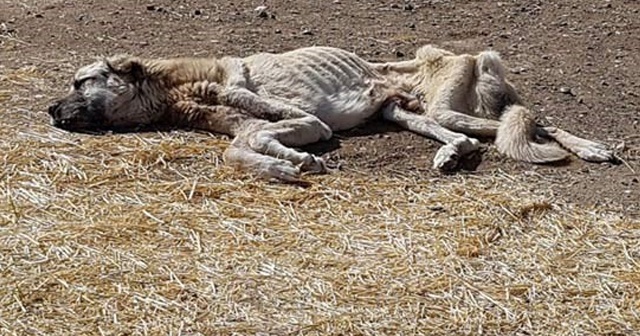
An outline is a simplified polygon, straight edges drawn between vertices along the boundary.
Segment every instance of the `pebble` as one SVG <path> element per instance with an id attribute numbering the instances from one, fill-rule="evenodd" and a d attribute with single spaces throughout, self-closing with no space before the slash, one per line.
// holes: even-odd
<path id="1" fill-rule="evenodd" d="M 561 93 L 568 94 L 572 96 L 575 96 L 576 94 L 574 90 L 568 87 L 561 87 L 560 90 Z"/>
<path id="2" fill-rule="evenodd" d="M 510 72 L 514 74 L 519 74 L 527 70 L 525 69 L 527 68 L 521 67 L 517 67 L 519 68 L 514 68 L 510 69 Z"/>

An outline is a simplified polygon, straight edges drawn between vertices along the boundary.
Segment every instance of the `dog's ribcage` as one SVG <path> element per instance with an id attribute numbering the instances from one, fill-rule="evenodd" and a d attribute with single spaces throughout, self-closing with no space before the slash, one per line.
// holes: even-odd
<path id="1" fill-rule="evenodd" d="M 248 71 L 248 84 L 249 89 L 264 97 L 275 99 L 294 106 L 316 116 L 327 124 L 334 130 L 339 130 L 351 128 L 361 123 L 379 110 L 382 101 L 375 99 L 376 92 L 372 92 L 374 81 L 381 81 L 380 77 L 366 61 L 349 52 L 339 49 L 324 47 L 311 47 L 280 54 L 257 54 L 243 59 Z"/>

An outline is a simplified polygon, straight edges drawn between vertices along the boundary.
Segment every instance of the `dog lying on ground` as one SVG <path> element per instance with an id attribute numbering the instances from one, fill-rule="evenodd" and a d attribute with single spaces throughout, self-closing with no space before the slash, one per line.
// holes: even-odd
<path id="1" fill-rule="evenodd" d="M 327 47 L 308 47 L 279 54 L 261 53 L 246 57 L 153 59 L 119 56 L 101 60 L 81 68 L 76 72 L 70 93 L 50 106 L 49 111 L 55 126 L 71 131 L 118 130 L 154 125 L 197 129 L 229 135 L 235 137 L 223 156 L 226 163 L 285 181 L 299 182 L 300 171 L 324 172 L 328 169 L 322 158 L 292 148 L 331 138 L 333 133 L 358 126 L 378 115 L 407 129 L 445 143 L 434 156 L 434 168 L 452 170 L 460 158 L 477 150 L 480 142 L 470 136 L 495 136 L 498 149 L 512 158 L 532 162 L 548 162 L 564 159 L 567 153 L 553 142 L 537 143 L 536 138 L 553 139 L 585 160 L 610 161 L 614 155 L 603 146 L 552 127 L 537 127 L 521 104 L 511 84 L 506 81 L 501 61 L 495 53 L 487 52 L 476 55 L 456 55 L 428 45 L 419 49 L 414 60 L 394 63 L 370 63 L 345 50 Z"/>

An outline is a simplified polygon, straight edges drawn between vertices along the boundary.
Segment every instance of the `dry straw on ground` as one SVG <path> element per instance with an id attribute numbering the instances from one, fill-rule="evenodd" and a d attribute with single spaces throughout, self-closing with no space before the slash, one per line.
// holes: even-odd
<path id="1" fill-rule="evenodd" d="M 33 88 L 43 84 L 36 69 L 0 72 L 1 127 L 0 158 L 0 335 L 144 335 L 309 334 L 407 335 L 422 334 L 622 334 L 640 330 L 640 223 L 629 218 L 571 206 L 553 198 L 546 189 L 530 185 L 506 174 L 493 176 L 453 176 L 431 180 L 417 176 L 371 176 L 346 172 L 309 178 L 315 183 L 307 189 L 255 181 L 220 165 L 219 158 L 226 141 L 208 135 L 187 133 L 135 134 L 97 137 L 65 133 L 47 126 L 45 114 L 20 107 L 33 105 Z"/>

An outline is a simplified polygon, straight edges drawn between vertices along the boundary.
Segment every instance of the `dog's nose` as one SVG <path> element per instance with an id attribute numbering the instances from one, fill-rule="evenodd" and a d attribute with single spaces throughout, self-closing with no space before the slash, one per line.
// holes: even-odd
<path id="1" fill-rule="evenodd" d="M 61 103 L 60 101 L 57 101 L 49 107 L 48 110 L 49 115 L 54 118 L 57 118 L 57 113 L 60 107 Z"/>

